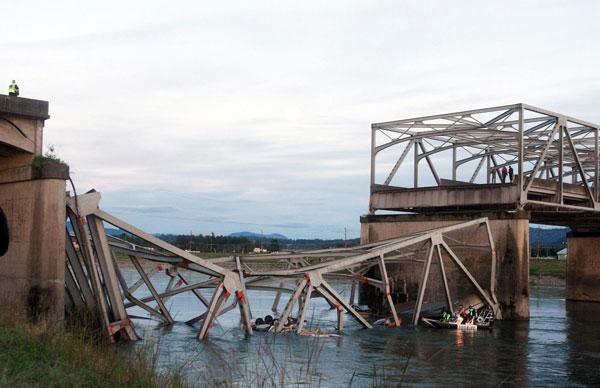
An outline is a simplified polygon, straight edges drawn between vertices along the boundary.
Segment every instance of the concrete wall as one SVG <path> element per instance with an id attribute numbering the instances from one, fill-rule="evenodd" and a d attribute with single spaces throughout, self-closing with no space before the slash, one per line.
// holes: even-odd
<path id="1" fill-rule="evenodd" d="M 0 172 L 15 167 L 30 165 L 34 156 L 42 154 L 43 138 L 43 129 L 45 120 L 49 118 L 48 111 L 48 102 L 44 101 L 0 95 Z"/>
<path id="2" fill-rule="evenodd" d="M 497 252 L 496 285 L 496 294 L 505 319 L 524 320 L 529 319 L 529 221 L 526 214 L 484 213 L 466 216 L 388 215 L 365 216 L 361 217 L 361 243 L 373 242 L 406 235 L 454 224 L 481 217 L 487 216 L 490 220 L 490 225 Z M 422 263 L 402 263 L 389 266 L 388 273 L 393 279 L 391 286 L 395 303 L 401 303 L 415 299 L 421 277 Z M 462 247 L 458 244 L 451 241 L 446 241 L 484 289 L 490 288 L 491 262 L 489 250 Z M 448 258 L 444 256 L 443 260 L 450 285 L 450 292 L 453 297 L 462 297 L 474 293 L 474 289 L 459 269 Z M 432 264 L 425 301 L 443 301 L 443 288 L 438 264 Z M 487 235 L 482 227 L 477 232 L 473 229 L 458 231 L 452 234 L 452 238 L 475 245 L 487 245 Z M 360 303 L 377 304 L 381 297 L 368 286 L 363 286 L 360 291 Z"/>
<path id="3" fill-rule="evenodd" d="M 567 291 L 567 300 L 600 302 L 600 233 L 580 233 L 572 232 L 568 234 Z"/>
<path id="4" fill-rule="evenodd" d="M 66 188 L 64 179 L 40 179 L 21 182 L 0 184 L 0 205 L 7 215 L 10 237 L 10 244 L 7 254 L 0 258 L 0 305 L 7 306 L 17 304 L 25 308 L 29 315 L 46 314 L 52 320 L 62 320 L 64 313 L 65 230 Z"/>
<path id="5" fill-rule="evenodd" d="M 33 171 L 31 165 L 35 156 L 42 154 L 42 146 L 44 122 L 48 117 L 48 102 L 15 97 L 8 98 L 0 94 L 0 205 L 6 214 L 8 223 L 10 241 L 7 253 L 0 258 L 0 305 L 5 309 L 19 309 L 33 318 L 44 316 L 51 320 L 63 320 L 64 314 L 65 236 L 66 187 L 65 182 L 69 175 L 68 166 L 60 164 L 50 164 L 37 171 Z"/>
<path id="6" fill-rule="evenodd" d="M 384 188 L 380 186 L 375 187 L 371 195 L 371 210 L 384 209 L 404 209 L 421 208 L 477 206 L 480 210 L 482 206 L 488 205 L 497 206 L 517 203 L 519 198 L 519 186 L 511 184 L 472 185 L 460 186 L 445 186 L 404 189 Z"/>

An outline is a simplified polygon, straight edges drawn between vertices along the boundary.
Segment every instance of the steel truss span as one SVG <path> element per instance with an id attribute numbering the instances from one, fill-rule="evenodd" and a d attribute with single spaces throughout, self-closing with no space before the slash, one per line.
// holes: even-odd
<path id="1" fill-rule="evenodd" d="M 421 211 L 420 204 L 399 195 L 395 200 L 390 197 L 405 190 L 435 188 L 442 189 L 478 187 L 490 189 L 490 198 L 481 208 L 515 208 L 544 211 L 549 210 L 571 212 L 599 212 L 599 125 L 524 104 L 509 105 L 372 124 L 371 169 L 371 214 L 380 209 L 395 210 Z M 477 204 L 466 201 L 455 203 L 441 201 L 440 207 L 475 208 Z M 503 177 L 502 168 L 512 169 L 513 179 L 507 174 Z"/>
<path id="2" fill-rule="evenodd" d="M 447 308 L 452 311 L 453 300 L 445 273 L 442 256 L 467 279 L 485 303 L 492 308 L 497 318 L 502 318 L 495 292 L 496 253 L 487 218 L 483 218 L 408 236 L 355 247 L 294 252 L 271 255 L 232 256 L 206 260 L 171 245 L 99 209 L 100 193 L 93 192 L 71 198 L 67 202 L 67 215 L 73 227 L 73 233 L 66 232 L 65 290 L 67 311 L 88 310 L 99 316 L 106 337 L 113 340 L 139 340 L 132 318 L 129 309 L 137 306 L 147 313 L 147 317 L 169 326 L 175 322 L 167 303 L 169 298 L 184 292 L 193 293 L 201 308 L 196 317 L 186 321 L 190 326 L 199 323 L 198 339 L 206 339 L 213 324 L 220 315 L 237 308 L 240 312 L 241 326 L 248 334 L 252 334 L 251 302 L 246 290 L 273 291 L 273 311 L 277 312 L 281 296 L 290 295 L 274 330 L 280 332 L 297 307 L 297 333 L 303 333 L 310 298 L 323 297 L 337 312 L 339 332 L 343 330 L 343 320 L 345 311 L 367 329 L 372 327 L 353 307 L 357 285 L 361 283 L 369 284 L 381 290 L 394 319 L 399 327 L 399 319 L 391 293 L 386 266 L 403 261 L 422 262 L 423 270 L 414 312 L 414 324 L 418 322 L 431 267 L 439 267 L 444 285 Z M 490 280 L 483 279 L 488 286 L 483 287 L 457 256 L 456 247 L 469 244 L 458 242 L 449 235 L 466 228 L 483 229 L 488 237 L 488 245 L 479 247 L 489 252 Z M 104 226 L 106 222 L 155 246 L 150 249 L 107 235 Z M 333 278 L 343 278 L 353 283 L 349 300 L 345 300 L 327 281 Z M 123 260 L 117 260 L 117 254 L 129 260 L 140 278 L 127 281 L 122 273 Z M 254 265 L 267 259 L 282 261 L 286 269 L 261 271 Z M 380 279 L 366 278 L 365 273 L 375 265 L 379 268 Z M 156 282 L 151 280 L 167 275 L 167 287 L 159 290 Z M 194 273 L 204 275 L 201 281 L 192 282 Z M 148 291 L 140 296 L 140 288 Z"/>

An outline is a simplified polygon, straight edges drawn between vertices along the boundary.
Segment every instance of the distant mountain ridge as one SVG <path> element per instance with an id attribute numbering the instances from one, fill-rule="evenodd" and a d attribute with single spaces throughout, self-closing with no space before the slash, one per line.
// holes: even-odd
<path id="1" fill-rule="evenodd" d="M 106 234 L 116 236 L 120 235 L 124 233 L 128 235 L 130 234 L 128 233 L 116 228 L 105 227 L 105 230 Z M 67 218 L 66 225 L 66 226 L 69 232 L 73 232 L 73 228 L 69 218 L 68 220 Z"/>
<path id="2" fill-rule="evenodd" d="M 539 229 L 540 239 L 540 246 L 564 246 L 567 242 L 567 234 L 571 229 L 567 227 L 563 227 L 561 228 L 557 228 L 547 229 L 541 228 Z M 530 246 L 537 246 L 538 242 L 538 227 L 529 227 L 529 238 Z"/>
<path id="3" fill-rule="evenodd" d="M 232 233 L 227 236 L 232 237 L 240 237 L 261 238 L 272 239 L 285 240 L 289 240 L 289 238 L 283 235 L 275 233 L 273 234 L 263 235 L 251 232 L 235 232 L 237 233 Z"/>
<path id="4" fill-rule="evenodd" d="M 567 242 L 566 234 L 570 231 L 570 228 L 562 227 L 564 228 L 540 228 L 540 246 L 546 247 L 553 246 L 565 246 Z M 335 243 L 344 243 L 343 239 L 326 240 L 316 239 L 295 239 L 294 241 L 301 245 L 305 249 L 315 249 L 325 247 Z M 250 232 L 237 232 L 227 235 L 230 237 L 245 237 L 256 241 L 262 238 L 266 241 L 273 239 L 291 241 L 291 239 L 281 234 L 275 233 L 266 235 Z M 529 238 L 530 246 L 537 246 L 538 242 L 538 227 L 529 227 Z M 152 235 L 160 238 L 169 243 L 174 243 L 177 235 L 171 234 L 162 234 L 156 233 Z M 106 234 L 117 236 L 123 233 L 130 235 L 119 229 L 106 227 Z M 348 239 L 347 243 L 352 246 L 359 244 L 359 238 L 354 239 Z M 67 227 L 70 232 L 74 231 L 69 219 L 67 222 Z"/>

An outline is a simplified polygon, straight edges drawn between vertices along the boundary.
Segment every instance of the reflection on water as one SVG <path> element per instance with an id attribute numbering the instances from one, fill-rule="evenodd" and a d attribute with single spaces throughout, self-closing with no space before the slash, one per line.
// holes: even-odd
<path id="1" fill-rule="evenodd" d="M 282 386 L 309 385 L 327 387 L 357 387 L 370 386 L 377 382 L 400 383 L 415 387 L 468 385 L 473 387 L 582 386 L 600 386 L 600 375 L 597 371 L 600 360 L 600 304 L 565 302 L 565 290 L 560 288 L 531 286 L 531 322 L 497 322 L 492 331 L 465 332 L 414 327 L 364 329 L 347 314 L 342 337 L 335 338 L 314 338 L 295 335 L 277 335 L 261 332 L 249 337 L 240 329 L 239 313 L 236 309 L 221 316 L 211 331 L 208 342 L 195 340 L 199 328 L 179 323 L 168 329 L 159 327 L 155 321 L 136 320 L 138 330 L 147 342 L 160 341 L 159 350 L 162 364 L 166 366 L 181 365 L 188 374 L 203 381 L 210 380 L 233 382 L 239 386 Z M 308 319 L 311 325 L 332 333 L 336 323 L 336 314 L 321 298 L 312 299 Z M 191 292 L 171 298 L 167 303 L 177 320 L 184 321 L 204 311 Z M 270 314 L 274 294 L 264 291 L 249 291 L 249 298 L 254 317 Z M 334 287 L 345 296 L 349 295 L 350 285 L 334 282 Z M 144 315 L 142 310 L 131 309 L 133 314 Z"/>
<path id="2" fill-rule="evenodd" d="M 598 368 L 600 364 L 600 303 L 580 302 L 572 302 L 570 301 L 566 303 L 567 328 L 566 333 L 566 339 L 568 348 L 567 367 L 567 372 L 570 380 L 583 385 L 592 386 L 600 386 L 600 378 Z"/>

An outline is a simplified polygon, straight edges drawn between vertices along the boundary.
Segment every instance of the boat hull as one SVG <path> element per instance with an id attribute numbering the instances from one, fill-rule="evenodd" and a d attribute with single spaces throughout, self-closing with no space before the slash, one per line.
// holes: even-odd
<path id="1" fill-rule="evenodd" d="M 489 323 L 481 324 L 459 324 L 455 322 L 442 322 L 438 320 L 426 318 L 422 318 L 422 321 L 431 327 L 444 329 L 463 330 L 470 331 L 474 331 L 484 329 L 482 330 L 487 330 L 491 329 L 491 325 Z"/>

